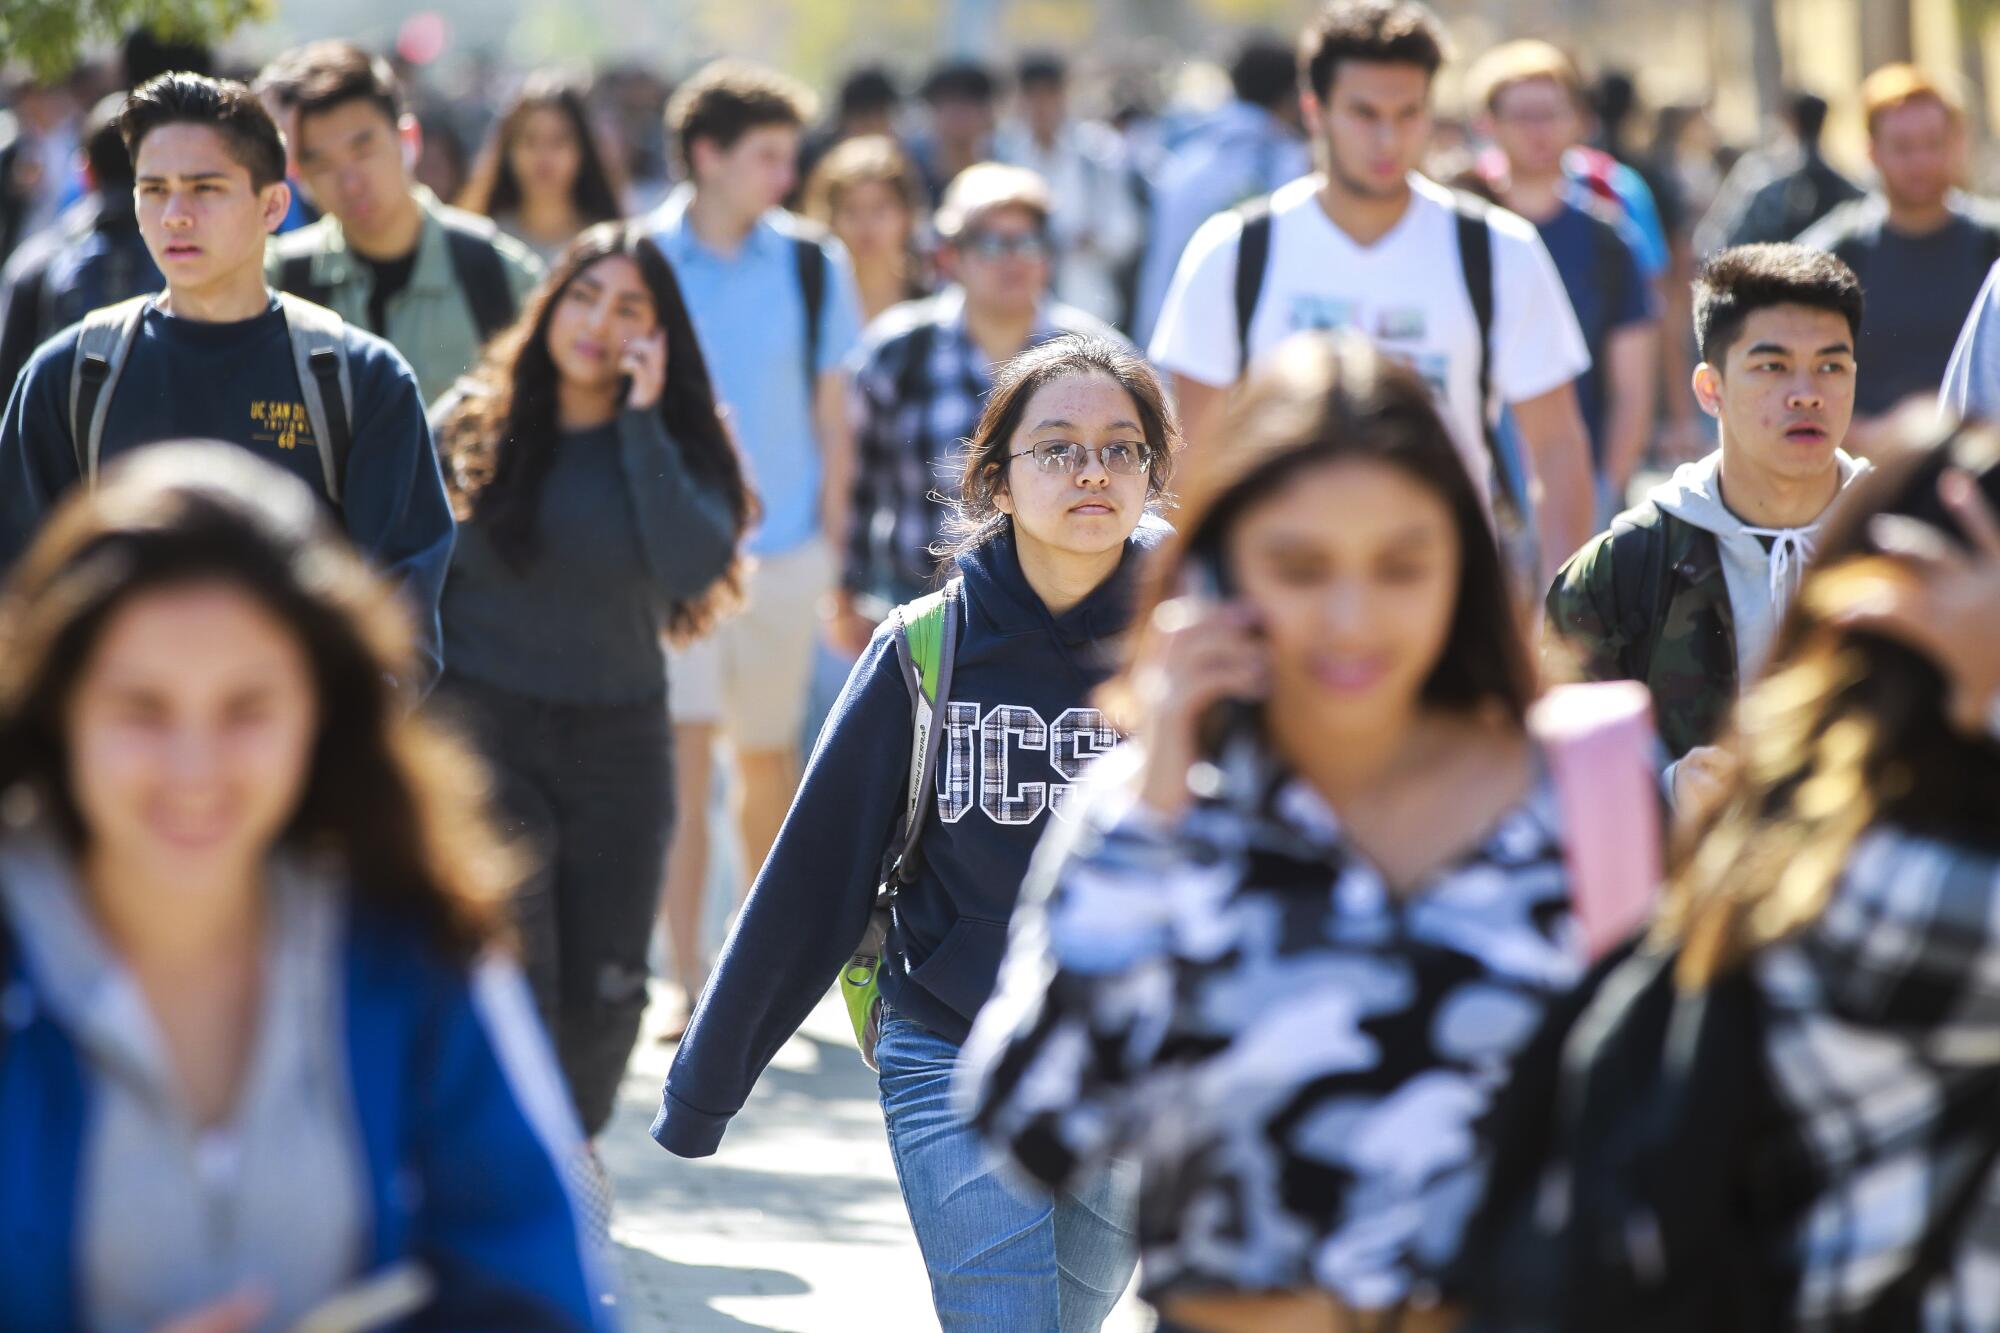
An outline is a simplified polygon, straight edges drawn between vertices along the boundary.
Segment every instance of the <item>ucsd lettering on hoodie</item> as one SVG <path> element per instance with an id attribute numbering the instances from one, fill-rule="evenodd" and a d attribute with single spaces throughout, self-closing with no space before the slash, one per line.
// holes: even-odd
<path id="1" fill-rule="evenodd" d="M 1034 846 L 1051 819 L 1064 819 L 1076 782 L 1119 738 L 1088 698 L 1115 666 L 1116 641 L 1130 622 L 1140 554 L 1167 534 L 1166 524 L 1149 517 L 1131 536 L 1119 569 L 1082 602 L 1052 616 L 1023 577 L 1010 531 L 958 558 L 963 587 L 954 673 L 942 716 L 946 731 L 915 883 L 901 890 L 879 980 L 886 1004 L 940 1035 L 961 1043 L 994 985 L 1014 904 Z M 883 626 L 858 662 L 820 735 L 791 807 L 678 1047 L 651 1132 L 660 1145 L 683 1157 L 709 1156 L 769 1061 L 826 992 L 864 930 L 906 796 L 912 711 L 889 627 Z"/>

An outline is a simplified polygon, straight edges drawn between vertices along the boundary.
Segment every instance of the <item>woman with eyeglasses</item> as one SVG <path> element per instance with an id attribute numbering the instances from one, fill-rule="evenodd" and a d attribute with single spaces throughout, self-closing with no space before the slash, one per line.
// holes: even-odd
<path id="1" fill-rule="evenodd" d="M 1178 430 L 1155 374 L 1129 350 L 1105 340 L 1063 336 L 1005 363 L 964 453 L 957 518 L 954 669 L 933 713 L 944 732 L 912 869 L 898 895 L 882 961 L 877 1066 L 891 1150 L 944 1331 L 1096 1330 L 1118 1299 L 1134 1266 L 1127 1173 L 1115 1167 L 1066 1191 L 1019 1195 L 1004 1185 L 948 1095 L 959 1047 L 994 982 L 1015 897 L 1036 840 L 1066 808 L 1085 769 L 1120 739 L 1088 699 L 1113 666 L 1109 643 L 1127 626 L 1138 557 L 1166 528 L 1146 515 L 1164 500 Z M 692 1018 L 667 1080 L 654 1138 L 680 1156 L 710 1155 L 765 1066 L 823 996 L 862 936 L 908 803 L 913 710 L 891 627 L 882 628 L 857 663 L 816 747 L 796 799 Z"/>

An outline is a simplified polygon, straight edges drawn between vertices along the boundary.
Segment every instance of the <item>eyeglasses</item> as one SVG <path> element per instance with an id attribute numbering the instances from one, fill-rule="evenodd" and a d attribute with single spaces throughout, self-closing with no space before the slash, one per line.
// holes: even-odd
<path id="1" fill-rule="evenodd" d="M 1030 259 L 1048 258 L 1050 250 L 1048 239 L 1039 232 L 1011 233 L 975 232 L 963 236 L 958 243 L 961 250 L 985 260 L 996 260 L 1012 256 Z"/>
<path id="2" fill-rule="evenodd" d="M 1067 441 L 1050 441 L 1029 449 L 1008 455 L 1009 459 L 1032 457 L 1038 470 L 1043 473 L 1072 475 L 1080 469 L 1086 457 L 1093 458 L 1109 473 L 1119 475 L 1136 475 L 1148 470 L 1154 453 L 1152 446 L 1143 444 L 1115 443 L 1092 447 L 1081 446 Z"/>

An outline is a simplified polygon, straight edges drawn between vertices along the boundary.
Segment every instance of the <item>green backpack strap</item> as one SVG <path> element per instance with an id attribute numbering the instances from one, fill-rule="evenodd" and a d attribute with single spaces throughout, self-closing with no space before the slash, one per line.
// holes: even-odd
<path id="1" fill-rule="evenodd" d="M 899 607 L 891 615 L 897 631 L 895 644 L 912 707 L 912 734 L 909 778 L 900 845 L 888 876 L 891 888 L 909 883 L 914 876 L 913 854 L 921 836 L 928 802 L 925 798 L 935 778 L 943 728 L 936 712 L 948 698 L 958 630 L 956 608 L 962 581 L 955 578 L 939 591 Z"/>

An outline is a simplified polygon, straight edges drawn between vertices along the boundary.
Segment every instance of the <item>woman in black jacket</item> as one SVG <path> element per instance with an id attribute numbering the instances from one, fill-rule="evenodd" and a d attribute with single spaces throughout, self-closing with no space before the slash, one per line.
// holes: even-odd
<path id="1" fill-rule="evenodd" d="M 521 895 L 515 912 L 531 979 L 587 1134 L 606 1124 L 646 1000 L 647 943 L 671 825 L 671 753 L 662 634 L 692 639 L 708 627 L 739 591 L 737 543 L 755 505 L 719 416 L 705 364 L 671 267 L 638 228 L 612 222 L 584 231 L 529 300 L 520 321 L 491 344 L 479 369 L 432 410 L 462 525 L 440 609 L 448 666 L 439 691 L 464 709 L 496 769 L 504 815 L 542 858 L 545 870 Z"/>

